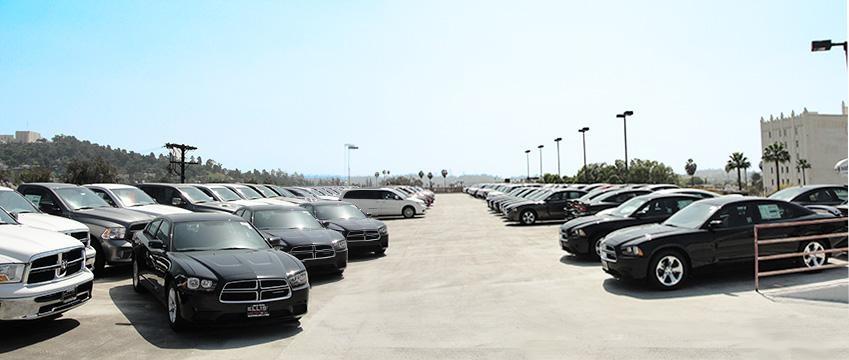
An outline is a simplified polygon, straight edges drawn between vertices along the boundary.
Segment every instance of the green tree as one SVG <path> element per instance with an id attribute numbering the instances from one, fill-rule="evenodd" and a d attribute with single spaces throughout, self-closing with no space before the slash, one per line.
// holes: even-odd
<path id="1" fill-rule="evenodd" d="M 46 168 L 40 167 L 26 169 L 18 173 L 17 180 L 16 182 L 21 183 L 46 182 L 52 181 L 52 174 L 50 170 Z"/>
<path id="2" fill-rule="evenodd" d="M 692 182 L 693 177 L 697 170 L 697 165 L 694 161 L 693 159 L 688 159 L 685 165 L 685 170 L 687 174 L 691 177 L 691 184 L 693 184 L 693 180 Z"/>
<path id="3" fill-rule="evenodd" d="M 777 142 L 767 146 L 763 151 L 762 159 L 765 161 L 774 162 L 775 166 L 776 176 L 776 190 L 780 190 L 781 186 L 780 179 L 780 164 L 785 163 L 790 161 L 790 154 L 783 143 Z"/>
<path id="4" fill-rule="evenodd" d="M 741 170 L 748 169 L 752 165 L 742 152 L 735 152 L 730 155 L 725 167 L 725 171 L 729 172 L 736 169 L 737 173 L 737 178 L 738 188 L 741 192 L 743 189 L 741 175 Z"/>
<path id="5" fill-rule="evenodd" d="M 797 162 L 796 166 L 797 170 L 801 170 L 802 174 L 803 185 L 806 185 L 806 169 L 810 169 L 811 168 L 811 164 L 805 159 L 798 159 Z"/>
<path id="6" fill-rule="evenodd" d="M 117 171 L 116 167 L 110 164 L 100 156 L 93 160 L 83 159 L 73 159 L 68 163 L 64 179 L 66 182 L 80 185 L 90 183 L 110 183 L 117 182 Z"/>

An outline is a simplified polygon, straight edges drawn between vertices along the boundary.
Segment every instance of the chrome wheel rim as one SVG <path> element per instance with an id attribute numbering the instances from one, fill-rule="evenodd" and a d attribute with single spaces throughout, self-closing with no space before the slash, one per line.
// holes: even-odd
<path id="1" fill-rule="evenodd" d="M 136 261 L 133 261 L 132 271 L 133 271 L 132 279 L 132 283 L 134 287 L 138 287 L 138 266 Z"/>
<path id="2" fill-rule="evenodd" d="M 683 263 L 676 256 L 668 255 L 660 259 L 660 260 L 657 264 L 655 272 L 656 279 L 663 285 L 668 287 L 673 286 L 679 283 L 683 277 L 684 271 Z"/>
<path id="3" fill-rule="evenodd" d="M 405 208 L 404 211 L 404 216 L 407 217 L 412 217 L 414 215 L 413 210 L 409 208 Z"/>
<path id="4" fill-rule="evenodd" d="M 524 213 L 523 212 L 522 218 L 523 222 L 527 224 L 530 224 L 534 222 L 535 220 L 535 216 L 532 212 L 528 211 Z"/>
<path id="5" fill-rule="evenodd" d="M 600 258 L 602 255 L 602 241 L 600 240 L 595 243 L 595 249 L 596 253 Z"/>
<path id="6" fill-rule="evenodd" d="M 806 267 L 810 268 L 814 268 L 819 267 L 825 264 L 826 258 L 826 254 L 822 253 L 817 254 L 814 252 L 821 251 L 825 251 L 824 247 L 818 242 L 811 242 L 806 245 L 804 249 L 803 261 Z"/>
<path id="7" fill-rule="evenodd" d="M 175 290 L 172 288 L 169 289 L 167 305 L 168 305 L 168 313 L 169 319 L 172 324 L 176 322 L 177 311 L 176 294 Z"/>

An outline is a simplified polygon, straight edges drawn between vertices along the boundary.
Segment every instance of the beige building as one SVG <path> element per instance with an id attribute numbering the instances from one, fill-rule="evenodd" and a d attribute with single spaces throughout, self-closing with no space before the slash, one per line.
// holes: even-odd
<path id="1" fill-rule="evenodd" d="M 799 115 L 792 111 L 788 117 L 782 113 L 777 117 L 770 115 L 768 120 L 760 118 L 761 140 L 761 150 L 774 143 L 783 143 L 790 154 L 790 161 L 782 164 L 776 169 L 774 162 L 763 162 L 763 183 L 767 194 L 776 191 L 776 171 L 780 173 L 781 188 L 804 184 L 847 184 L 847 177 L 836 172 L 833 168 L 837 162 L 847 157 L 847 108 L 844 101 L 841 114 L 821 114 L 804 109 Z M 802 171 L 795 168 L 799 159 L 806 159 L 812 168 L 805 170 L 805 179 L 802 178 Z"/>
<path id="2" fill-rule="evenodd" d="M 12 135 L 0 135 L 0 144 L 11 143 L 15 142 L 15 137 Z"/>
<path id="3" fill-rule="evenodd" d="M 16 142 L 21 143 L 33 143 L 42 137 L 38 132 L 30 131 L 16 131 L 15 136 Z"/>

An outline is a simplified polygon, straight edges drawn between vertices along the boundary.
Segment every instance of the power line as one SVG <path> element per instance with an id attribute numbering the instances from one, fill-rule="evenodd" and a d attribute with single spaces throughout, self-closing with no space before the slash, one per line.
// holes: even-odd
<path id="1" fill-rule="evenodd" d="M 186 152 L 196 150 L 198 148 L 190 145 L 182 144 L 165 143 L 165 147 L 170 150 L 170 164 L 172 172 L 176 172 L 173 168 L 174 165 L 180 165 L 180 170 L 179 174 L 181 183 L 185 183 L 185 175 L 186 165 L 197 165 L 201 163 L 198 161 L 186 161 Z M 175 160 L 175 153 L 179 152 L 179 159 Z"/>

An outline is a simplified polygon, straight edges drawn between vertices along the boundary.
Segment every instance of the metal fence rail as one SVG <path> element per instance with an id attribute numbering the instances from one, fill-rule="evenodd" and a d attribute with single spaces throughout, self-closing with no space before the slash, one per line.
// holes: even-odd
<path id="1" fill-rule="evenodd" d="M 825 264 L 814 268 L 804 267 L 760 272 L 760 265 L 761 261 L 765 261 L 796 258 L 802 257 L 804 255 L 814 255 L 840 253 L 849 251 L 849 247 L 834 248 L 810 252 L 795 252 L 761 256 L 760 251 L 762 246 L 768 245 L 792 243 L 798 243 L 804 241 L 845 237 L 849 236 L 849 232 L 837 232 L 790 237 L 764 240 L 760 240 L 760 232 L 765 229 L 786 228 L 791 227 L 822 224 L 837 223 L 847 223 L 847 217 L 780 223 L 755 225 L 754 229 L 754 251 L 755 259 L 754 263 L 755 277 L 755 290 L 759 292 L 760 278 L 764 277 L 821 270 L 834 268 L 845 267 L 849 264 Z"/>

